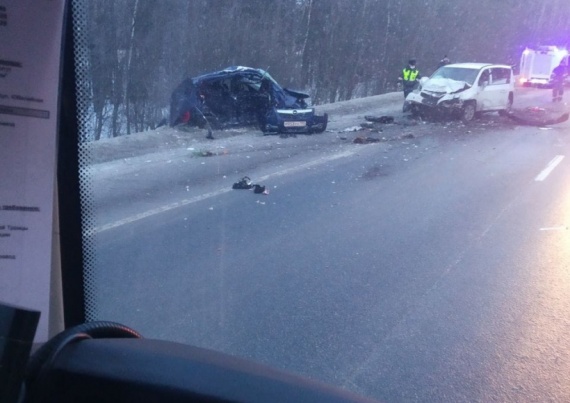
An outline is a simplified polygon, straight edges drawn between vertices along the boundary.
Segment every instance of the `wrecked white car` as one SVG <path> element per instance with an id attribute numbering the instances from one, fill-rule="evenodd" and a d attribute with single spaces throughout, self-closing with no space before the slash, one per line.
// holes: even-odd
<path id="1" fill-rule="evenodd" d="M 507 65 L 476 63 L 458 63 L 444 66 L 438 69 L 431 77 L 422 79 L 418 88 L 406 97 L 407 106 L 413 115 L 424 115 L 438 113 L 443 113 L 461 117 L 465 121 L 470 121 L 482 112 L 496 111 L 503 115 L 509 113 L 514 100 L 514 80 L 512 68 Z"/>

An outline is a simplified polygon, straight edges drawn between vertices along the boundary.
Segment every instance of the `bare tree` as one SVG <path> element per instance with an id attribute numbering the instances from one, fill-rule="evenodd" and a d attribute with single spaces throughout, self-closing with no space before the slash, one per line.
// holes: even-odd
<path id="1" fill-rule="evenodd" d="M 89 0 L 89 28 L 93 41 L 89 46 L 89 75 L 96 140 L 106 135 L 115 136 L 152 128 L 161 117 L 171 92 L 183 79 L 233 65 L 247 65 L 271 70 L 271 75 L 284 85 L 309 91 L 315 104 L 350 99 L 356 96 L 366 96 L 394 90 L 397 75 L 409 57 L 415 57 L 423 74 L 430 74 L 446 52 L 455 61 L 515 61 L 526 44 L 568 44 L 570 36 L 570 2 L 566 0 L 551 0 L 539 2 L 480 0 L 476 7 L 447 0 L 194 0 Z"/>

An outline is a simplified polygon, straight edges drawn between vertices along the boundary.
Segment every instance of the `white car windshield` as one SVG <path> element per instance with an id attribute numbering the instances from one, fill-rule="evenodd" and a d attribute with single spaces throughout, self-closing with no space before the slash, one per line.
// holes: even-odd
<path id="1" fill-rule="evenodd" d="M 468 83 L 469 85 L 473 85 L 479 71 L 478 69 L 467 68 L 453 67 L 449 67 L 445 66 L 437 70 L 430 79 L 439 78 L 445 78 Z"/>

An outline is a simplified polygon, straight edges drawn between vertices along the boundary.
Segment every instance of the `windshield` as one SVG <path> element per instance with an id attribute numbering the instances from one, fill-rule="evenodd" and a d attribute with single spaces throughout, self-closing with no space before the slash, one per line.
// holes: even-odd
<path id="1" fill-rule="evenodd" d="M 570 251 L 569 134 L 567 94 L 528 85 L 487 86 L 477 102 L 458 103 L 434 112 L 435 96 L 412 91 L 421 77 L 443 78 L 474 84 L 479 69 L 441 64 L 466 62 L 515 66 L 529 42 L 562 42 L 561 33 L 570 31 L 570 2 L 483 2 L 475 9 L 455 0 L 434 0 L 425 14 L 414 1 L 324 0 L 141 1 L 73 0 L 78 24 L 76 54 L 81 128 L 78 138 L 81 160 L 87 319 L 121 322 L 147 337 L 174 341 L 234 355 L 382 401 L 570 401 L 569 373 Z M 196 84 L 192 80 L 233 66 L 267 70 L 262 80 L 248 76 Z M 418 75 L 407 70 L 410 58 L 415 61 Z"/>
<path id="2" fill-rule="evenodd" d="M 473 85 L 475 81 L 480 70 L 478 69 L 465 68 L 453 67 L 441 67 L 433 74 L 431 78 L 442 78 L 465 82 L 470 85 Z"/>

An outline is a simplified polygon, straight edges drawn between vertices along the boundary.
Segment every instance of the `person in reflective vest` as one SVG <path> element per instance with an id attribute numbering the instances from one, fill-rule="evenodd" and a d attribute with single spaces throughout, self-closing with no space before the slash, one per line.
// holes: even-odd
<path id="1" fill-rule="evenodd" d="M 400 77 L 399 78 L 403 85 L 404 98 L 406 98 L 408 94 L 414 90 L 418 81 L 421 77 L 419 71 L 416 67 L 416 59 L 409 59 L 408 66 L 403 69 Z"/>

